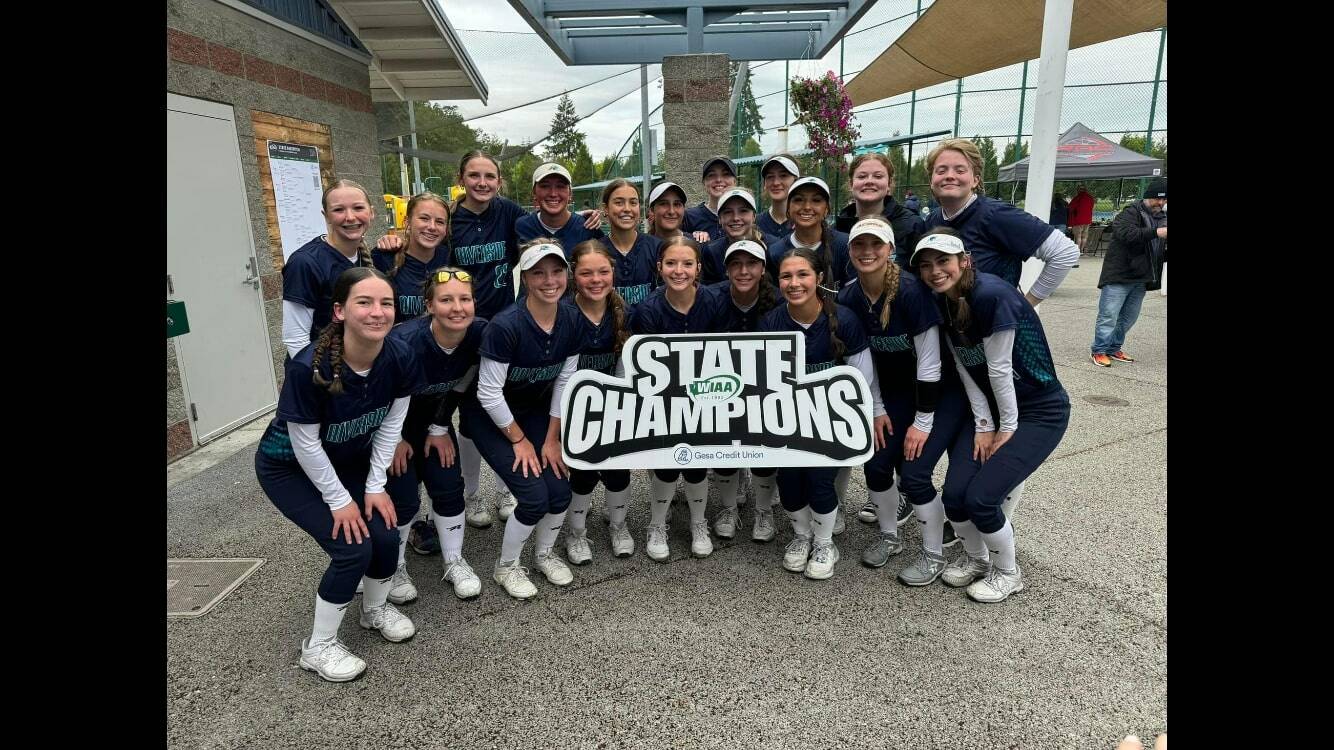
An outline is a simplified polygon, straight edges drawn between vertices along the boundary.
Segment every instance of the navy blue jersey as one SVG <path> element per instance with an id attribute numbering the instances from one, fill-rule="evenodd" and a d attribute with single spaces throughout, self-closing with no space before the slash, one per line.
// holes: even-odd
<path id="1" fill-rule="evenodd" d="M 628 306 L 634 306 L 643 301 L 660 282 L 657 267 L 662 240 L 654 236 L 637 232 L 635 242 L 628 254 L 622 254 L 614 245 L 610 236 L 604 236 L 599 239 L 611 252 L 615 260 L 613 285 Z"/>
<path id="2" fill-rule="evenodd" d="M 479 365 L 479 346 L 488 321 L 475 318 L 463 338 L 450 354 L 440 347 L 431 330 L 431 316 L 424 316 L 404 323 L 393 328 L 389 336 L 403 342 L 413 353 L 423 374 L 423 388 L 413 395 L 408 415 L 404 425 L 403 434 L 415 437 L 425 434 L 426 428 L 440 415 L 440 421 L 434 423 L 445 425 L 449 422 L 459 397 L 452 390 L 473 366 Z"/>
<path id="3" fill-rule="evenodd" d="M 933 210 L 926 221 L 927 234 L 934 228 L 942 226 L 951 227 L 960 233 L 962 242 L 971 255 L 974 267 L 979 271 L 999 276 L 1014 286 L 1018 285 L 1024 260 L 1031 257 L 1054 230 L 1049 224 L 1009 203 L 984 196 L 979 196 L 954 219 L 945 220 L 939 206 Z"/>
<path id="4" fill-rule="evenodd" d="M 856 277 L 856 272 L 850 261 L 849 248 L 849 238 L 847 234 L 831 228 L 829 232 L 832 238 L 832 279 L 826 278 L 823 282 L 824 287 L 838 289 L 848 280 Z M 794 247 L 792 243 L 795 235 L 789 235 L 767 246 L 768 256 L 768 271 L 772 279 L 777 282 L 781 258 Z M 823 257 L 824 248 L 822 247 L 815 252 Z"/>
<path id="5" fill-rule="evenodd" d="M 666 286 L 654 291 L 645 301 L 635 308 L 632 329 L 637 334 L 724 333 L 730 318 L 728 294 L 716 287 L 698 286 L 694 303 L 689 311 L 684 315 L 671 306 L 666 295 Z"/>
<path id="6" fill-rule="evenodd" d="M 711 241 L 724 236 L 717 214 L 709 208 L 706 202 L 701 203 L 686 210 L 682 223 L 682 232 L 687 235 L 697 231 L 707 232 Z"/>
<path id="7" fill-rule="evenodd" d="M 581 337 L 585 329 L 578 309 L 572 305 L 558 305 L 555 324 L 549 334 L 535 322 L 525 303 L 511 306 L 492 319 L 483 336 L 480 349 L 481 356 L 509 366 L 503 397 L 513 413 L 526 413 L 536 409 L 549 410 L 554 385 L 566 358 L 579 353 L 584 343 Z"/>
<path id="8" fill-rule="evenodd" d="M 721 291 L 727 301 L 726 310 L 727 314 L 726 323 L 718 332 L 755 332 L 759 330 L 759 326 L 763 313 L 769 312 L 759 310 L 759 300 L 747 310 L 740 309 L 731 297 L 730 280 L 725 280 L 711 286 Z M 765 276 L 759 283 L 769 286 L 775 305 L 781 305 L 785 304 L 777 289 Z"/>
<path id="9" fill-rule="evenodd" d="M 316 237 L 293 253 L 285 262 L 282 269 L 283 299 L 314 309 L 310 337 L 312 341 L 316 340 L 324 328 L 332 321 L 333 287 L 340 274 L 349 268 L 364 265 L 359 255 L 350 260 L 321 237 Z"/>
<path id="10" fill-rule="evenodd" d="M 1045 334 L 1036 312 L 1021 293 L 1007 280 L 989 273 L 977 273 L 975 286 L 968 296 L 970 320 L 966 330 L 960 333 L 949 323 L 950 319 L 943 294 L 935 296 L 944 314 L 943 337 L 958 362 L 962 364 L 995 407 L 995 400 L 991 390 L 983 339 L 1001 331 L 1015 329 L 1015 337 L 1012 357 L 1013 375 L 1016 399 L 1021 404 L 1027 399 L 1047 394 L 1060 388 Z"/>
<path id="11" fill-rule="evenodd" d="M 562 306 L 571 306 L 577 311 L 582 330 L 580 336 L 582 345 L 578 367 L 581 370 L 592 370 L 611 375 L 615 368 L 617 355 L 615 351 L 614 315 L 609 308 L 605 311 L 600 323 L 595 325 L 584 314 L 573 300 L 562 300 Z"/>
<path id="12" fill-rule="evenodd" d="M 564 226 L 554 233 L 544 227 L 540 220 L 540 213 L 535 211 L 520 218 L 514 226 L 519 242 L 523 243 L 541 237 L 552 237 L 558 241 L 568 259 L 576 246 L 583 241 L 602 238 L 605 234 L 599 229 L 588 230 L 584 226 L 586 218 L 574 212 Z"/>
<path id="13" fill-rule="evenodd" d="M 422 315 L 425 311 L 425 301 L 422 292 L 429 272 L 448 264 L 448 248 L 442 242 L 429 262 L 423 263 L 402 249 L 397 253 L 388 253 L 377 250 L 372 250 L 372 260 L 375 266 L 389 277 L 395 294 L 395 322 L 396 326 Z M 401 253 L 404 263 L 394 272 L 393 264 Z"/>
<path id="14" fill-rule="evenodd" d="M 869 342 L 864 329 L 856 314 L 850 309 L 840 304 L 835 305 L 838 322 L 838 336 L 846 348 L 841 359 L 835 357 L 826 314 L 822 311 L 810 326 L 804 328 L 791 317 L 786 304 L 780 304 L 763 317 L 760 323 L 760 331 L 800 331 L 804 334 L 806 373 L 813 373 L 846 363 L 847 358 L 867 349 Z"/>
<path id="15" fill-rule="evenodd" d="M 726 249 L 735 242 L 725 236 L 708 242 L 703 248 L 703 261 L 701 273 L 701 283 L 711 285 L 726 279 L 726 269 L 724 260 Z M 767 248 L 777 243 L 781 238 L 772 235 L 761 233 L 761 243 Z"/>
<path id="16" fill-rule="evenodd" d="M 479 216 L 463 206 L 461 201 L 457 203 L 451 216 L 451 248 L 450 264 L 467 271 L 473 276 L 473 287 L 477 316 L 492 319 L 497 313 L 513 304 L 515 293 L 512 281 L 512 269 L 518 258 L 518 244 L 514 223 L 526 213 L 519 205 L 504 197 L 496 196 Z"/>
<path id="17" fill-rule="evenodd" d="M 880 324 L 884 295 L 873 303 L 868 300 L 858 278 L 854 277 L 838 294 L 837 301 L 857 314 L 868 337 L 884 401 L 911 402 L 915 399 L 917 357 L 913 338 L 941 322 L 941 314 L 929 288 L 914 275 L 900 272 L 899 288 L 892 302 L 888 329 L 883 329 Z"/>
<path id="18" fill-rule="evenodd" d="M 780 238 L 786 237 L 794 231 L 795 226 L 790 218 L 781 224 L 774 220 L 770 212 L 766 210 L 757 215 L 756 225 L 759 230 L 765 234 Z"/>
<path id="19" fill-rule="evenodd" d="M 423 387 L 423 375 L 418 363 L 406 343 L 386 336 L 381 352 L 374 361 L 370 371 L 364 379 L 344 363 L 340 376 L 345 390 L 342 395 L 330 395 L 324 387 L 315 385 L 312 379 L 312 362 L 315 344 L 308 345 L 286 363 L 285 378 L 276 413 L 260 442 L 259 450 L 272 459 L 296 464 L 287 424 L 319 424 L 322 447 L 332 463 L 339 468 L 369 467 L 369 459 L 374 432 L 384 420 L 394 399 L 409 396 Z M 327 352 L 319 368 L 324 379 L 333 379 Z"/>

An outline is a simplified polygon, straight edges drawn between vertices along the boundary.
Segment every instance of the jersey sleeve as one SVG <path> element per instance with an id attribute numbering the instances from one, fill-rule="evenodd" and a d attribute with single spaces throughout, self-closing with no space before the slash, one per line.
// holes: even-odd
<path id="1" fill-rule="evenodd" d="M 324 401 L 328 394 L 321 394 L 322 388 L 314 384 L 311 365 L 300 358 L 288 360 L 286 365 L 284 383 L 280 396 L 276 415 L 288 423 L 301 424 L 321 424 L 325 417 Z"/>
<path id="2" fill-rule="evenodd" d="M 916 336 L 932 327 L 942 324 L 942 316 L 931 292 L 913 276 L 904 273 L 901 277 L 901 286 L 899 295 L 901 299 L 901 309 L 907 319 L 909 336 Z"/>
<path id="3" fill-rule="evenodd" d="M 845 345 L 844 357 L 848 357 L 859 353 L 869 348 L 869 341 L 862 323 L 853 310 L 843 305 L 836 305 L 838 320 L 838 335 Z"/>
<path id="4" fill-rule="evenodd" d="M 1009 203 L 997 202 L 985 226 L 996 247 L 1007 253 L 1027 259 L 1031 257 L 1053 231 L 1051 225 Z"/>
<path id="5" fill-rule="evenodd" d="M 1021 294 L 1002 282 L 1004 289 L 990 289 L 981 294 L 974 294 L 972 308 L 976 317 L 978 329 L 984 338 L 1000 331 L 1018 328 L 1023 312 L 1019 306 L 1028 304 Z"/>
<path id="6" fill-rule="evenodd" d="M 283 282 L 283 299 L 311 308 L 317 307 L 319 303 L 319 277 L 313 261 L 308 253 L 297 252 L 290 256 L 285 263 L 282 270 Z"/>
<path id="7" fill-rule="evenodd" d="M 395 385 L 394 398 L 400 398 L 418 393 L 427 386 L 423 363 L 411 348 L 403 344 L 396 355 L 399 371 L 399 376 Z"/>
<path id="8" fill-rule="evenodd" d="M 383 273 L 388 274 L 392 271 L 397 253 L 389 253 L 376 248 L 371 250 L 371 257 L 372 263 L 375 268 Z M 399 251 L 404 253 L 404 250 Z"/>
<path id="9" fill-rule="evenodd" d="M 508 326 L 495 323 L 489 324 L 483 334 L 479 350 L 481 356 L 506 365 L 512 362 L 518 345 L 518 337 Z"/>

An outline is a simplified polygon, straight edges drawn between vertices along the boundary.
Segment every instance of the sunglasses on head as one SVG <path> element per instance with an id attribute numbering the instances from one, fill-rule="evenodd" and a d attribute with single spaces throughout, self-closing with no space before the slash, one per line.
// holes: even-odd
<path id="1" fill-rule="evenodd" d="M 435 271 L 435 283 L 444 283 L 453 278 L 466 283 L 471 283 L 473 277 L 467 271 L 461 270 L 456 271 L 442 270 Z"/>

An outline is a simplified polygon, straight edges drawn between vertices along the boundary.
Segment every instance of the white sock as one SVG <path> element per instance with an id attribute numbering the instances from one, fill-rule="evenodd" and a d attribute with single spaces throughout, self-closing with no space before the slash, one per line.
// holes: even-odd
<path id="1" fill-rule="evenodd" d="M 851 475 L 854 467 L 848 466 L 841 467 L 835 479 L 835 492 L 840 508 L 846 498 Z"/>
<path id="2" fill-rule="evenodd" d="M 465 533 L 464 514 L 460 513 L 454 516 L 444 517 L 433 515 L 433 520 L 440 540 L 442 558 L 445 563 L 453 561 L 461 557 L 461 551 Z"/>
<path id="3" fill-rule="evenodd" d="M 652 500 L 650 525 L 665 526 L 668 509 L 675 492 L 676 482 L 664 482 L 654 474 L 651 478 L 651 490 Z"/>
<path id="4" fill-rule="evenodd" d="M 739 479 L 738 473 L 728 476 L 715 473 L 712 478 L 713 485 L 718 488 L 718 497 L 722 508 L 735 510 L 737 506 Z"/>
<path id="5" fill-rule="evenodd" d="M 757 511 L 770 511 L 776 489 L 775 475 L 771 475 L 766 477 L 757 476 L 753 476 L 752 486 L 754 490 L 755 506 Z"/>
<path id="6" fill-rule="evenodd" d="M 363 577 L 364 587 L 362 606 L 363 611 L 376 609 L 385 606 L 391 586 L 391 579 L 382 580 L 369 577 Z"/>
<path id="7" fill-rule="evenodd" d="M 789 516 L 795 535 L 806 537 L 810 537 L 812 533 L 812 511 L 808 505 L 796 511 L 789 512 Z M 830 527 L 830 538 L 832 538 L 832 521 Z"/>
<path id="8" fill-rule="evenodd" d="M 988 550 L 980 532 L 970 520 L 960 522 L 950 521 L 956 534 L 961 540 L 967 554 L 972 558 L 985 561 L 989 559 Z"/>
<path id="9" fill-rule="evenodd" d="M 522 553 L 525 544 L 535 527 L 521 523 L 512 514 L 510 518 L 505 524 L 500 560 L 501 564 L 508 564 L 518 560 Z"/>
<path id="10" fill-rule="evenodd" d="M 317 594 L 316 598 L 313 628 L 307 645 L 312 646 L 319 642 L 335 639 L 344 616 L 345 611 L 350 604 L 337 605 L 326 601 Z"/>
<path id="11" fill-rule="evenodd" d="M 464 484 L 464 491 L 465 497 L 473 497 L 478 494 L 480 482 L 480 471 L 482 459 L 474 441 L 459 434 L 457 436 L 459 447 L 459 455 L 458 459 Z"/>
<path id="12" fill-rule="evenodd" d="M 570 529 L 571 532 L 585 532 L 588 512 L 591 506 L 591 494 L 572 493 L 572 498 L 567 511 Z"/>
<path id="13" fill-rule="evenodd" d="M 1017 566 L 1015 555 L 1015 544 L 1012 524 L 1007 520 L 1001 529 L 992 533 L 983 533 L 982 536 L 990 553 L 993 564 L 1005 571 L 1015 571 Z"/>
<path id="14" fill-rule="evenodd" d="M 605 493 L 605 502 L 608 510 L 609 522 L 612 527 L 620 527 L 625 524 L 628 511 L 630 488 L 614 492 L 609 491 Z"/>
<path id="15" fill-rule="evenodd" d="M 882 491 L 869 491 L 869 499 L 876 505 L 878 523 L 881 533 L 897 535 L 897 510 L 899 503 L 899 494 L 896 487 L 892 485 L 890 489 Z"/>
<path id="16" fill-rule="evenodd" d="M 547 513 L 538 523 L 535 536 L 535 555 L 542 555 L 550 552 L 556 541 L 566 517 L 566 511 L 558 514 Z"/>
<path id="17" fill-rule="evenodd" d="M 943 557 L 943 526 L 945 518 L 943 503 L 939 494 L 930 502 L 923 505 L 914 505 L 914 513 L 918 519 L 922 536 L 922 544 L 927 551 Z"/>
<path id="18" fill-rule="evenodd" d="M 400 568 L 405 565 L 406 557 L 406 550 L 408 543 L 408 538 L 411 527 L 411 520 L 409 523 L 398 527 L 398 530 L 400 539 L 399 543 L 397 564 Z"/>
<path id="19" fill-rule="evenodd" d="M 818 543 L 832 543 L 833 531 L 837 516 L 841 509 L 837 508 L 826 513 L 815 513 L 808 506 L 804 511 L 810 515 L 814 541 Z"/>
<path id="20" fill-rule="evenodd" d="M 702 480 L 696 483 L 686 482 L 684 489 L 685 495 L 688 502 L 692 525 L 706 522 L 706 512 L 708 489 L 707 481 Z M 735 502 L 735 493 L 732 500 Z"/>
<path id="21" fill-rule="evenodd" d="M 1025 482 L 1021 482 L 1008 494 L 1002 504 L 1002 511 L 1007 520 L 1012 520 L 1017 506 L 1022 497 L 1024 492 Z"/>

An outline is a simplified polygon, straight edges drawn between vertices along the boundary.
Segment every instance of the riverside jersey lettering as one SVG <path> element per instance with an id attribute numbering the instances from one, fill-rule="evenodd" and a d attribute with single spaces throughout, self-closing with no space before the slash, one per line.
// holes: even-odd
<path id="1" fill-rule="evenodd" d="M 362 378 L 345 364 L 340 374 L 345 390 L 342 395 L 332 396 L 324 387 L 315 385 L 312 379 L 312 362 L 315 344 L 308 345 L 285 365 L 286 376 L 275 415 L 260 441 L 259 450 L 274 460 L 296 463 L 287 424 L 319 424 L 322 447 L 335 467 L 349 467 L 368 462 L 374 431 L 380 426 L 395 399 L 409 396 L 423 387 L 424 381 L 417 361 L 405 343 L 390 336 L 386 339 L 367 376 Z M 333 379 L 327 353 L 320 365 L 321 374 L 327 379 Z"/>
<path id="2" fill-rule="evenodd" d="M 481 356 L 509 366 L 503 394 L 512 411 L 518 413 L 549 408 L 555 381 L 568 357 L 578 354 L 584 343 L 581 337 L 585 330 L 579 319 L 583 317 L 573 305 L 558 304 L 555 325 L 549 334 L 536 323 L 525 304 L 516 304 L 504 310 L 491 320 L 483 335 L 480 350 Z"/>
<path id="3" fill-rule="evenodd" d="M 1012 356 L 1013 374 L 1016 399 L 1020 402 L 1055 391 L 1061 387 L 1056 376 L 1050 350 L 1037 314 L 1021 293 L 1007 280 L 989 273 L 977 273 L 975 286 L 968 298 L 970 309 L 970 323 L 962 335 L 950 323 L 944 295 L 937 295 L 936 300 L 947 321 L 941 327 L 944 344 L 950 348 L 957 361 L 964 366 L 995 408 L 995 398 L 991 388 L 983 339 L 997 332 L 1014 329 L 1015 335 Z"/>
<path id="4" fill-rule="evenodd" d="M 378 250 L 372 250 L 372 260 L 376 268 L 390 277 L 390 282 L 395 294 L 395 327 L 420 316 L 425 312 L 425 300 L 422 294 L 423 287 L 429 272 L 448 264 L 448 247 L 442 242 L 429 262 L 423 263 L 404 250 L 400 250 L 404 257 L 402 266 L 395 273 L 393 267 L 398 253 L 389 253 Z"/>
<path id="5" fill-rule="evenodd" d="M 908 273 L 899 273 L 899 289 L 891 303 L 891 314 L 888 330 L 881 329 L 880 316 L 883 309 L 883 295 L 873 305 L 867 298 L 858 278 L 854 278 L 838 292 L 837 302 L 856 313 L 867 336 L 885 400 L 913 400 L 915 391 L 917 358 L 913 338 L 942 322 L 941 314 L 929 289 L 916 277 Z"/>
<path id="6" fill-rule="evenodd" d="M 349 268 L 365 265 L 359 255 L 350 260 L 321 237 L 316 237 L 293 253 L 284 264 L 282 270 L 284 299 L 313 309 L 312 326 L 310 333 L 311 342 L 315 341 L 323 330 L 332 320 L 332 289 L 339 275 Z"/>
<path id="7" fill-rule="evenodd" d="M 504 197 L 496 196 L 479 216 L 463 206 L 461 201 L 457 204 L 451 217 L 452 250 L 449 264 L 467 271 L 473 276 L 473 289 L 477 316 L 490 319 L 514 302 L 515 294 L 511 277 L 514 264 L 519 256 L 515 222 L 526 214 L 519 205 Z"/>
<path id="8" fill-rule="evenodd" d="M 835 358 L 826 314 L 822 311 L 815 321 L 808 327 L 804 327 L 792 318 L 786 304 L 780 304 L 765 315 L 760 324 L 760 331 L 798 331 L 802 333 L 805 343 L 805 358 L 807 374 L 821 371 L 847 362 L 847 358 L 867 349 L 869 341 L 858 317 L 852 310 L 840 304 L 836 304 L 838 319 L 838 335 L 846 347 L 842 358 Z"/>
<path id="9" fill-rule="evenodd" d="M 973 203 L 952 219 L 944 219 L 942 209 L 938 207 L 932 211 L 926 221 L 927 234 L 934 228 L 942 226 L 953 228 L 960 233 L 963 245 L 970 251 L 974 268 L 982 272 L 998 276 L 1014 286 L 1018 287 L 1023 261 L 1032 256 L 1054 230 L 1051 225 L 1009 203 L 985 196 L 978 196 Z"/>
<path id="10" fill-rule="evenodd" d="M 623 254 L 614 245 L 609 235 L 598 238 L 611 252 L 615 260 L 614 278 L 613 285 L 628 306 L 634 306 L 644 301 L 658 284 L 657 264 L 662 243 L 659 238 L 641 233 L 637 233 L 634 245 L 628 253 Z"/>
<path id="11" fill-rule="evenodd" d="M 434 421 L 447 399 L 451 402 L 435 423 L 444 425 L 449 422 L 458 400 L 457 396 L 451 397 L 452 390 L 470 369 L 478 365 L 480 360 L 479 349 L 483 334 L 488 324 L 484 319 L 475 318 L 465 333 L 464 337 L 451 353 L 447 353 L 441 348 L 431 330 L 432 317 L 424 316 L 394 327 L 388 336 L 402 341 L 415 357 L 423 374 L 422 389 L 413 394 L 403 434 L 424 433 L 428 425 Z"/>
<path id="12" fill-rule="evenodd" d="M 558 241 L 568 259 L 575 246 L 586 240 L 604 238 L 604 233 L 599 229 L 588 230 L 584 226 L 586 218 L 577 213 L 572 213 L 570 219 L 557 231 L 552 233 L 540 222 L 540 213 L 535 211 L 520 218 L 514 226 L 520 244 L 541 237 L 552 237 Z"/>

